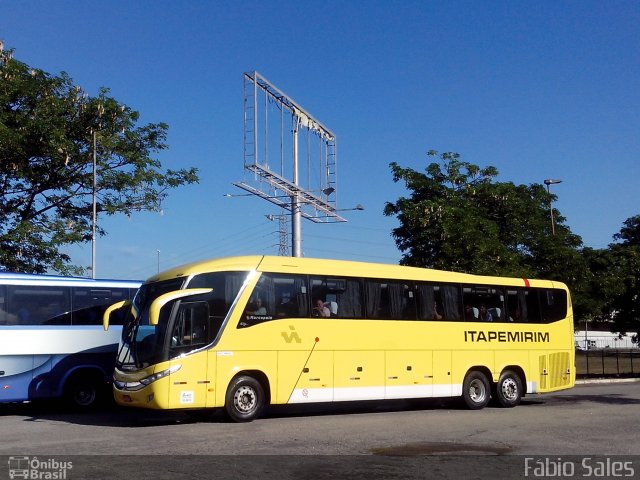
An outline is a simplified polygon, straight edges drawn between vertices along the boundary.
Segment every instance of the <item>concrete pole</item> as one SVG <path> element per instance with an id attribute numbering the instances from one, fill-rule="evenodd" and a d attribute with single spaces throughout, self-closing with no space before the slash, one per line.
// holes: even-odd
<path id="1" fill-rule="evenodd" d="M 96 279 L 96 234 L 97 212 L 96 200 L 97 186 L 97 177 L 96 173 L 97 167 L 97 145 L 96 132 L 94 129 L 93 134 L 93 178 L 92 201 L 93 205 L 92 220 L 92 278 Z"/>
<path id="2" fill-rule="evenodd" d="M 298 193 L 296 192 L 291 198 L 292 224 L 292 257 L 302 257 L 301 246 L 302 241 L 301 236 L 301 214 Z M 298 162 L 298 142 L 299 118 L 296 117 L 293 132 L 293 182 L 296 187 L 298 186 L 298 177 L 299 173 Z"/>

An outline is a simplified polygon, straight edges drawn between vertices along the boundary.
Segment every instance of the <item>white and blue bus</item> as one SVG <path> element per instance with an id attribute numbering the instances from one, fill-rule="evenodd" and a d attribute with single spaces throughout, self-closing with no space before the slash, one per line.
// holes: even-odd
<path id="1" fill-rule="evenodd" d="M 103 280 L 45 275 L 35 275 L 0 272 L 0 403 L 33 401 L 43 399 L 63 399 L 75 407 L 86 409 L 94 406 L 111 394 L 110 387 L 117 349 L 121 334 L 121 326 L 105 332 L 102 326 L 102 315 L 108 306 L 120 301 L 132 299 L 141 283 L 133 281 Z M 126 310 L 115 314 L 117 324 L 123 324 Z"/>

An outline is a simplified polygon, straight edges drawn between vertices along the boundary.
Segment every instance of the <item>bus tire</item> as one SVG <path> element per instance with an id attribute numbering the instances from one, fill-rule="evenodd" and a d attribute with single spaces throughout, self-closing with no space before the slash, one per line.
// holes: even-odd
<path id="1" fill-rule="evenodd" d="M 495 396 L 498 404 L 503 407 L 507 408 L 511 408 L 519 405 L 522 398 L 523 389 L 521 377 L 517 373 L 511 370 L 505 370 L 501 375 L 495 389 Z"/>
<path id="2" fill-rule="evenodd" d="M 258 418 L 264 406 L 265 400 L 264 390 L 260 382 L 251 376 L 239 376 L 232 381 L 227 390 L 225 401 L 225 409 L 230 419 L 236 422 L 250 422 Z"/>
<path id="3" fill-rule="evenodd" d="M 486 376 L 480 371 L 475 370 L 469 372 L 466 376 L 463 385 L 462 397 L 467 407 L 472 410 L 478 410 L 484 408 L 489 402 L 491 398 L 491 388 L 490 383 Z"/>
<path id="4" fill-rule="evenodd" d="M 99 374 L 83 373 L 74 375 L 68 379 L 65 385 L 65 398 L 67 405 L 75 410 L 90 410 L 95 408 L 101 403 L 106 390 L 105 383 Z"/>

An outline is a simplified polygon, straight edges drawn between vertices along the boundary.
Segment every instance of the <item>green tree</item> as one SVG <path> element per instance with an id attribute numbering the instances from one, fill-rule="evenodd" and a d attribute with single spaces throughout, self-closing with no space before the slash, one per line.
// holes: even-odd
<path id="1" fill-rule="evenodd" d="M 624 226 L 621 228 L 620 232 L 614 235 L 614 240 L 620 241 L 623 246 L 627 246 L 640 247 L 640 214 L 635 216 L 631 217 L 624 222 Z"/>
<path id="2" fill-rule="evenodd" d="M 150 156 L 168 147 L 165 143 L 167 127 L 163 122 L 138 126 L 139 113 L 109 96 L 109 89 L 102 88 L 96 97 L 87 96 L 64 71 L 57 77 L 13 59 L 13 50 L 0 52 L 0 268 L 16 271 L 39 273 L 52 270 L 67 274 L 82 274 L 83 268 L 72 265 L 68 256 L 60 252 L 60 247 L 90 241 L 93 204 L 93 159 L 95 138 L 97 165 L 96 203 L 99 214 L 130 214 L 137 211 L 158 211 L 169 189 L 198 181 L 197 169 L 163 170 L 160 162 Z M 98 235 L 105 235 L 105 231 L 99 228 Z"/>
<path id="3" fill-rule="evenodd" d="M 614 239 L 621 243 L 610 245 L 610 250 L 617 260 L 619 266 L 617 279 L 620 283 L 619 293 L 610 304 L 617 331 L 624 333 L 633 333 L 635 342 L 639 342 L 640 326 L 640 214 L 626 220 L 620 232 L 614 235 Z"/>
<path id="4" fill-rule="evenodd" d="M 555 235 L 552 234 L 548 205 L 557 197 L 548 193 L 542 184 L 516 185 L 510 182 L 496 182 L 497 169 L 491 166 L 483 168 L 462 160 L 458 153 L 429 151 L 428 157 L 436 157 L 439 161 L 428 164 L 424 173 L 401 167 L 395 162 L 390 164 L 394 182 L 403 181 L 411 195 L 385 204 L 384 215 L 397 217 L 401 225 L 392 232 L 398 248 L 403 252 L 401 264 L 458 271 L 477 274 L 543 278 L 561 280 L 579 291 L 586 272 L 584 261 L 580 254 L 581 239 L 569 230 L 562 215 L 554 208 Z"/>
<path id="5" fill-rule="evenodd" d="M 614 297 L 619 293 L 621 284 L 619 278 L 616 258 L 609 249 L 595 249 L 587 247 L 582 250 L 582 254 L 588 268 L 588 272 L 585 282 L 585 304 L 586 316 L 580 320 L 599 323 L 602 322 L 608 322 L 611 318 L 610 305 Z"/>

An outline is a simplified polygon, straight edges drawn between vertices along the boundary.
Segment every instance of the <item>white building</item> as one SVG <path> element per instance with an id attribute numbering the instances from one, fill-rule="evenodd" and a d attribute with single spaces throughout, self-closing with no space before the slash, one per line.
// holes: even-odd
<path id="1" fill-rule="evenodd" d="M 618 333 L 614 333 L 605 331 L 591 331 L 579 330 L 574 332 L 574 337 L 576 349 L 584 350 L 610 348 L 615 349 L 625 349 L 638 348 L 638 344 L 632 342 L 632 335 L 627 334 L 621 337 Z"/>

